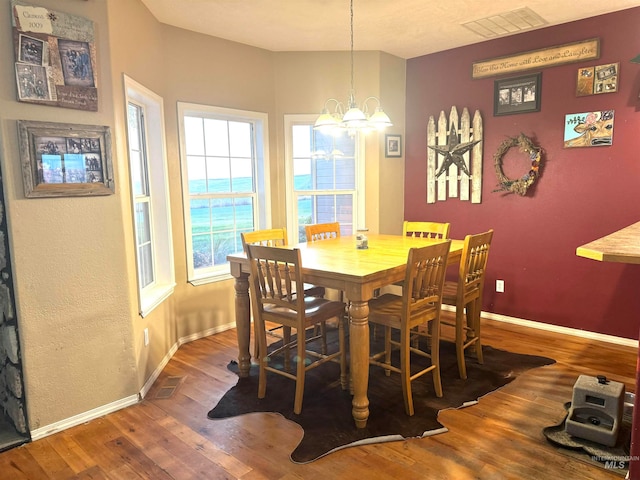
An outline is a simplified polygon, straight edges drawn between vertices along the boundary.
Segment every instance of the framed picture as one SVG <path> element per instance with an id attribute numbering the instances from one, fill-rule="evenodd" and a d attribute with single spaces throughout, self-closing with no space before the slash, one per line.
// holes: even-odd
<path id="1" fill-rule="evenodd" d="M 25 196 L 29 198 L 38 197 L 86 196 L 110 195 L 114 193 L 114 187 L 111 152 L 111 137 L 109 127 L 30 121 L 18 121 L 19 145 L 22 167 Z"/>
<path id="2" fill-rule="evenodd" d="M 614 110 L 603 110 L 597 111 L 569 114 L 565 115 L 564 134 L 564 148 L 586 147 L 607 146 L 612 146 L 614 124 Z"/>
<path id="3" fill-rule="evenodd" d="M 402 157 L 402 139 L 401 135 L 391 134 L 385 134 L 385 157 Z"/>
<path id="4" fill-rule="evenodd" d="M 39 6 L 25 4 L 22 0 L 11 0 L 12 13 L 11 17 L 14 43 L 16 81 L 19 101 L 88 111 L 98 111 L 97 62 L 94 27 L 93 21 L 87 18 L 47 9 Z"/>
<path id="5" fill-rule="evenodd" d="M 576 88 L 576 96 L 582 96 L 607 93 L 613 93 L 618 91 L 619 63 L 608 64 L 589 67 L 583 67 L 578 69 Z"/>
<path id="6" fill-rule="evenodd" d="M 523 76 L 497 80 L 494 83 L 494 116 L 515 114 L 532 112 L 536 112 L 540 110 L 541 88 L 541 73 L 537 73 Z"/>

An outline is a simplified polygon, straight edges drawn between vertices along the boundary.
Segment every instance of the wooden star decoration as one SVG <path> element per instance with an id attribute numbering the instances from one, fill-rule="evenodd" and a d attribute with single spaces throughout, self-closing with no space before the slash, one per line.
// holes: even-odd
<path id="1" fill-rule="evenodd" d="M 476 140 L 471 142 L 459 143 L 456 127 L 452 125 L 449 132 L 447 145 L 440 146 L 429 146 L 427 147 L 445 156 L 445 160 L 435 176 L 438 177 L 447 170 L 453 164 L 457 165 L 467 176 L 471 176 L 462 155 L 470 150 L 475 145 L 482 140 Z"/>

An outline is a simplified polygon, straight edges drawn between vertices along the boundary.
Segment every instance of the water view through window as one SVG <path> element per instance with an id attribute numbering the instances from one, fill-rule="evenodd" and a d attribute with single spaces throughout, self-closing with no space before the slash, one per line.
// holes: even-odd
<path id="1" fill-rule="evenodd" d="M 191 249 L 194 274 L 202 276 L 207 272 L 223 271 L 227 264 L 226 256 L 242 251 L 241 233 L 263 228 L 270 224 L 264 216 L 263 205 L 265 195 L 260 186 L 266 179 L 260 146 L 262 141 L 259 121 L 226 115 L 200 115 L 189 112 L 184 114 L 184 157 L 186 161 L 185 204 L 187 208 L 187 234 Z M 295 210 L 293 224 L 287 226 L 297 241 L 305 241 L 304 226 L 311 223 L 340 222 L 343 235 L 347 235 L 353 232 L 356 191 L 356 141 L 347 135 L 334 136 L 313 130 L 311 124 L 297 124 L 290 130 L 292 145 L 292 167 L 293 197 L 287 199 L 285 208 Z"/>
<path id="2" fill-rule="evenodd" d="M 312 125 L 293 125 L 292 130 L 293 159 L 293 187 L 296 200 L 298 241 L 306 241 L 304 230 L 305 225 L 317 223 L 339 222 L 341 226 L 341 235 L 350 235 L 353 231 L 356 184 L 356 168 L 355 139 L 345 133 L 338 135 L 329 134 L 313 129 Z"/>

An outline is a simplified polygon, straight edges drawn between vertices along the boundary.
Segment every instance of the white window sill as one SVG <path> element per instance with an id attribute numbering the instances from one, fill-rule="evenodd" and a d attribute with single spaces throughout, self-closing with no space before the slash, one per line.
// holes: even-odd
<path id="1" fill-rule="evenodd" d="M 194 286 L 198 286 L 217 282 L 221 281 L 225 281 L 233 278 L 228 271 L 224 271 L 220 272 L 212 273 L 208 273 L 205 275 L 197 276 L 189 280 L 189 283 Z"/>
<path id="2" fill-rule="evenodd" d="M 158 306 L 173 293 L 176 285 L 175 283 L 161 285 L 151 289 L 147 292 L 145 291 L 141 300 L 140 314 L 143 318 L 153 311 Z"/>

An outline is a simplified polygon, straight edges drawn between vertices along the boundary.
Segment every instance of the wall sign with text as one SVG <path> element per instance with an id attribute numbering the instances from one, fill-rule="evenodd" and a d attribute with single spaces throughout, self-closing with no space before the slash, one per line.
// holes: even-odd
<path id="1" fill-rule="evenodd" d="M 15 59 L 15 68 L 18 101 L 83 110 L 98 111 L 98 101 L 96 59 L 93 22 L 85 18 L 25 4 L 16 0 L 11 1 Z"/>
<path id="2" fill-rule="evenodd" d="M 472 66 L 472 78 L 476 79 L 534 69 L 538 69 L 558 65 L 600 58 L 600 38 L 591 39 L 512 55 L 476 62 Z"/>

